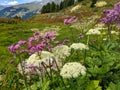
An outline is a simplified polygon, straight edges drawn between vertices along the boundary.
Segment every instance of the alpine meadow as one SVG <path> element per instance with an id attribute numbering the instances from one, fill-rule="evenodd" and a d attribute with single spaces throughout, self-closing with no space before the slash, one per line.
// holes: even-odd
<path id="1" fill-rule="evenodd" d="M 120 0 L 42 0 L 39 2 L 37 1 L 29 3 L 21 4 L 9 7 L 1 6 L 0 11 L 0 90 L 120 90 Z"/>

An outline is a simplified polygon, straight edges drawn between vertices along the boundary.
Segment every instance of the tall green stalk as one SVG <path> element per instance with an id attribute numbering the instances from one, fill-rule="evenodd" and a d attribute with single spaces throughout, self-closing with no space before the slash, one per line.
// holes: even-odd
<path id="1" fill-rule="evenodd" d="M 18 57 L 21 63 L 20 64 L 22 71 L 22 73 L 24 80 L 26 90 L 29 90 L 27 84 L 27 79 L 25 75 L 25 66 L 22 65 L 22 59 L 18 54 Z"/>

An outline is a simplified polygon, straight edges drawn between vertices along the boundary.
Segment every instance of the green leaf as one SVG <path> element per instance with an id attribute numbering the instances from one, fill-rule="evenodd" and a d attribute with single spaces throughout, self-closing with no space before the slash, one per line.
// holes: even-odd
<path id="1" fill-rule="evenodd" d="M 112 81 L 109 85 L 109 87 L 105 90 L 120 90 L 120 82 L 116 84 L 115 85 Z"/>
<path id="2" fill-rule="evenodd" d="M 102 90 L 101 86 L 99 86 L 99 80 L 92 80 L 88 85 L 86 88 L 86 90 Z"/>
<path id="3" fill-rule="evenodd" d="M 42 88 L 42 90 L 49 90 L 49 87 L 48 89 L 50 82 L 51 81 L 47 81 Z"/>

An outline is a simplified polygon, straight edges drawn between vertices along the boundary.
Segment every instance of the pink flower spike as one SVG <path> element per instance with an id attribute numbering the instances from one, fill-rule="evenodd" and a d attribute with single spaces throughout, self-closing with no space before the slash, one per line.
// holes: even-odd
<path id="1" fill-rule="evenodd" d="M 68 19 L 64 19 L 64 24 L 69 24 L 68 21 Z"/>
<path id="2" fill-rule="evenodd" d="M 39 36 L 41 34 L 39 32 L 35 32 L 34 35 L 35 36 Z"/>
<path id="3" fill-rule="evenodd" d="M 39 36 L 34 36 L 34 40 L 38 41 L 39 40 Z"/>
<path id="4" fill-rule="evenodd" d="M 11 53 L 15 53 L 17 51 L 14 49 L 15 45 L 10 45 L 8 48 L 8 49 Z"/>
<path id="5" fill-rule="evenodd" d="M 69 42 L 69 40 L 65 39 L 63 42 L 63 44 L 65 44 Z"/>
<path id="6" fill-rule="evenodd" d="M 78 17 L 74 16 L 68 19 L 64 19 L 64 24 L 71 24 L 71 23 L 76 21 L 78 19 L 76 18 Z"/>
<path id="7" fill-rule="evenodd" d="M 22 50 L 21 49 L 20 54 L 27 53 L 29 51 L 27 50 Z"/>
<path id="8" fill-rule="evenodd" d="M 9 51 L 12 51 L 14 47 L 14 45 L 10 45 L 8 48 Z"/>
<path id="9" fill-rule="evenodd" d="M 40 43 L 42 44 L 37 44 L 36 47 L 37 52 L 38 51 L 42 51 L 44 49 L 45 45 L 46 44 Z"/>
<path id="10" fill-rule="evenodd" d="M 71 17 L 69 20 L 68 18 L 68 23 L 71 23 L 77 20 L 77 18 L 78 17 L 75 16 Z"/>
<path id="11" fill-rule="evenodd" d="M 10 60 L 10 64 L 13 64 L 14 62 L 14 60 Z"/>
<path id="12" fill-rule="evenodd" d="M 31 42 L 28 42 L 28 48 L 29 50 L 32 46 Z"/>
<path id="13" fill-rule="evenodd" d="M 26 43 L 26 41 L 22 40 L 21 40 L 17 43 L 20 45 L 22 45 Z"/>
<path id="14" fill-rule="evenodd" d="M 35 40 L 34 37 L 30 37 L 28 40 L 28 42 L 31 42 Z"/>
<path id="15" fill-rule="evenodd" d="M 35 47 L 31 47 L 29 53 L 32 54 L 33 54 L 37 51 Z"/>
<path id="16" fill-rule="evenodd" d="M 20 47 L 19 43 L 18 45 L 17 43 L 14 47 L 15 50 L 18 50 Z"/>

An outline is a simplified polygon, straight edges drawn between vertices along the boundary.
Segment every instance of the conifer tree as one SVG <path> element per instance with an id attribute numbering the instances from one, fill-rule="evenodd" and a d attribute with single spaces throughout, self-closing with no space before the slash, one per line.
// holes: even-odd
<path id="1" fill-rule="evenodd" d="M 60 7 L 57 3 L 55 10 L 56 12 L 60 10 Z"/>
<path id="2" fill-rule="evenodd" d="M 64 2 L 62 1 L 60 4 L 60 10 L 62 10 L 64 8 L 63 5 Z"/>
<path id="3" fill-rule="evenodd" d="M 95 5 L 97 1 L 98 0 L 92 0 L 91 6 L 89 7 L 93 8 Z"/>
<path id="4" fill-rule="evenodd" d="M 50 9 L 50 12 L 55 12 L 56 4 L 53 2 L 52 2 L 49 9 Z"/>
<path id="5" fill-rule="evenodd" d="M 82 0 L 77 0 L 77 2 L 80 2 L 84 0 Z"/>
<path id="6" fill-rule="evenodd" d="M 50 12 L 50 8 L 51 4 L 49 3 L 47 3 L 46 8 L 46 13 L 49 13 Z"/>
<path id="7" fill-rule="evenodd" d="M 46 13 L 47 9 L 46 11 L 46 5 L 44 5 L 41 10 L 41 13 Z"/>

